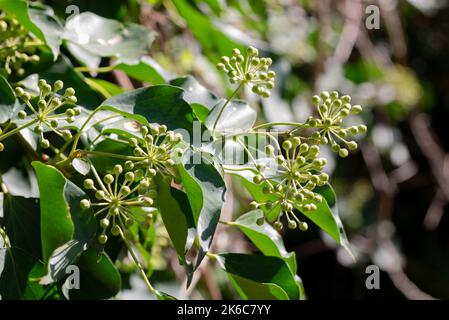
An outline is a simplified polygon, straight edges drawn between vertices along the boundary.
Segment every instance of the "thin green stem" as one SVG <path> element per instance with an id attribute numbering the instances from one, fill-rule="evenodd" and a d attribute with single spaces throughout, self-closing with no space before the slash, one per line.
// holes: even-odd
<path id="1" fill-rule="evenodd" d="M 212 131 L 212 136 L 214 136 L 218 122 L 220 119 L 225 109 L 231 101 L 237 94 L 243 86 L 245 83 L 243 80 L 236 89 L 226 101 L 222 107 L 214 123 Z"/>
<path id="2" fill-rule="evenodd" d="M 105 73 L 113 71 L 116 68 L 113 66 L 108 66 L 106 67 L 102 67 L 94 69 L 92 69 L 88 67 L 77 67 L 73 69 L 80 72 L 90 72 L 101 73 Z"/>
<path id="3" fill-rule="evenodd" d="M 134 252 L 129 242 L 124 235 L 122 230 L 120 230 L 120 233 L 121 237 L 125 244 L 128 250 L 131 255 L 133 260 L 141 275 L 147 287 L 152 294 L 159 298 L 159 294 L 156 289 L 154 289 L 149 280 L 138 258 Z"/>
<path id="4" fill-rule="evenodd" d="M 68 157 L 69 158 L 72 156 L 75 151 L 76 151 L 79 140 L 84 129 L 90 121 L 94 116 L 97 113 L 102 109 L 101 106 L 99 107 L 97 107 L 89 116 L 79 130 L 75 136 L 73 145 Z"/>
<path id="5" fill-rule="evenodd" d="M 38 119 L 34 119 L 34 120 L 26 124 L 16 128 L 0 136 L 0 141 L 1 141 L 17 133 L 26 128 L 31 126 L 39 121 Z"/>
<path id="6" fill-rule="evenodd" d="M 4 182 L 1 173 L 0 176 L 0 189 L 4 194 L 8 194 L 8 190 Z"/>
<path id="7" fill-rule="evenodd" d="M 263 128 L 267 128 L 275 126 L 281 126 L 279 125 L 289 126 L 300 127 L 304 125 L 304 123 L 288 122 L 270 122 L 272 123 L 267 123 L 263 124 L 253 127 L 253 130 L 261 129 Z"/>
<path id="8" fill-rule="evenodd" d="M 110 153 L 106 152 L 94 151 L 87 151 L 83 150 L 83 153 L 100 156 L 117 158 L 119 159 L 130 160 L 141 161 L 146 159 L 145 157 L 141 157 L 124 155 Z"/>

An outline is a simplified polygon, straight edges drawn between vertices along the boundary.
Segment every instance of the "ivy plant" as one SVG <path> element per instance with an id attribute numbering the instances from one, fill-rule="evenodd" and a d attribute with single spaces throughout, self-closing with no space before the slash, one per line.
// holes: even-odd
<path id="1" fill-rule="evenodd" d="M 152 295 L 158 299 L 175 299 L 157 288 L 152 281 L 154 257 L 160 255 L 161 246 L 172 246 L 191 283 L 193 275 L 207 258 L 228 274 L 230 282 L 243 299 L 302 299 L 306 296 L 298 273 L 295 253 L 287 251 L 282 239 L 282 229 L 286 227 L 306 232 L 312 222 L 350 252 L 344 229 L 335 208 L 335 194 L 325 171 L 327 160 L 319 154 L 324 144 L 343 158 L 358 147 L 353 137 L 365 133 L 367 129 L 363 124 L 347 124 L 346 119 L 362 110 L 361 106 L 352 103 L 349 95 L 325 91 L 313 96 L 311 103 L 315 111 L 305 122 L 257 123 L 257 109 L 239 98 L 245 90 L 256 98 L 268 99 L 276 83 L 276 73 L 272 69 L 272 58 L 263 56 L 254 46 L 235 48 L 217 61 L 217 68 L 228 80 L 233 89 L 227 97 L 221 97 L 205 88 L 193 76 L 165 78 L 145 55 L 153 41 L 155 32 L 135 24 L 106 19 L 91 13 L 84 13 L 65 22 L 53 15 L 50 7 L 33 5 L 21 0 L 0 0 L 0 185 L 0 296 L 4 299 L 104 299 L 116 296 L 122 288 L 121 272 L 127 260 L 131 261 Z M 217 252 L 213 245 L 218 223 L 241 232 L 258 248 L 260 254 Z M 234 221 L 223 221 L 221 217 L 230 181 L 227 176 L 246 190 L 253 198 L 247 205 L 247 212 Z M 127 91 L 108 80 L 88 78 L 87 74 L 106 73 L 119 69 L 137 80 L 151 81 L 153 85 Z M 66 290 L 68 266 L 78 266 L 81 277 L 79 290 Z M 18 171 L 26 186 L 19 189 L 9 175 L 10 171 Z M 110 66 L 100 67 L 101 59 L 110 59 Z"/>

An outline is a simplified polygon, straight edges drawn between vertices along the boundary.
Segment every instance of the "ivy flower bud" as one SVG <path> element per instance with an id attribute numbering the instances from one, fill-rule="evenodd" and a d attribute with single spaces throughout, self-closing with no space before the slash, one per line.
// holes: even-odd
<path id="1" fill-rule="evenodd" d="M 113 170 L 116 175 L 120 175 L 123 171 L 123 167 L 121 165 L 117 164 L 118 165 L 115 165 Z"/>
<path id="2" fill-rule="evenodd" d="M 256 201 L 252 201 L 249 205 L 250 209 L 253 210 L 257 209 L 259 206 L 259 205 Z"/>
<path id="3" fill-rule="evenodd" d="M 54 90 L 57 91 L 61 90 L 64 86 L 63 82 L 61 80 L 57 80 L 54 84 Z"/>
<path id="4" fill-rule="evenodd" d="M 154 203 L 154 201 L 149 197 L 144 197 L 142 200 L 143 205 L 149 207 L 153 205 Z"/>
<path id="5" fill-rule="evenodd" d="M 265 146 L 265 152 L 268 156 L 273 155 L 274 155 L 274 150 L 275 150 L 273 146 L 272 145 L 269 145 Z"/>
<path id="6" fill-rule="evenodd" d="M 133 162 L 128 160 L 128 161 L 125 162 L 125 169 L 128 170 L 132 170 L 134 168 L 134 164 Z"/>
<path id="7" fill-rule="evenodd" d="M 24 91 L 21 87 L 17 87 L 16 89 L 15 87 L 15 92 L 18 97 L 22 97 L 23 96 L 25 92 Z"/>
<path id="8" fill-rule="evenodd" d="M 355 141 L 351 141 L 347 143 L 347 145 L 349 149 L 349 150 L 353 150 L 357 149 L 358 146 L 356 142 Z"/>
<path id="9" fill-rule="evenodd" d="M 105 175 L 103 179 L 104 183 L 108 184 L 109 185 L 113 183 L 114 181 L 114 177 L 110 174 L 106 174 L 108 175 Z"/>
<path id="10" fill-rule="evenodd" d="M 296 229 L 297 227 L 297 225 L 295 221 L 291 220 L 289 220 L 288 223 L 288 228 L 291 229 Z"/>
<path id="11" fill-rule="evenodd" d="M 90 190 L 90 189 L 94 189 L 94 183 L 92 179 L 85 179 L 83 183 L 84 188 Z"/>
<path id="12" fill-rule="evenodd" d="M 133 172 L 127 172 L 125 175 L 125 180 L 129 182 L 133 182 L 135 178 L 135 176 Z"/>
<path id="13" fill-rule="evenodd" d="M 308 229 L 308 224 L 305 222 L 303 222 L 298 225 L 300 226 L 298 226 L 301 231 L 307 231 Z"/>
<path id="14" fill-rule="evenodd" d="M 102 234 L 103 235 L 99 235 L 97 239 L 98 239 L 99 244 L 103 245 L 107 243 L 108 239 L 108 237 L 106 235 Z"/>
<path id="15" fill-rule="evenodd" d="M 138 142 L 136 138 L 130 138 L 128 141 L 130 146 L 132 147 L 136 147 L 138 146 Z"/>
<path id="16" fill-rule="evenodd" d="M 110 226 L 110 221 L 106 218 L 104 218 L 100 220 L 100 226 L 104 229 L 108 228 L 109 224 Z"/>
<path id="17" fill-rule="evenodd" d="M 91 206 L 91 204 L 89 200 L 85 199 L 84 199 L 80 201 L 80 207 L 85 210 L 90 208 Z"/>
<path id="18" fill-rule="evenodd" d="M 43 139 L 42 141 L 41 139 L 40 145 L 42 149 L 48 149 L 50 147 L 50 143 L 49 140 L 45 139 Z"/>
<path id="19" fill-rule="evenodd" d="M 263 176 L 261 175 L 256 175 L 255 177 L 254 175 L 253 182 L 256 184 L 261 184 L 263 180 Z"/>
<path id="20" fill-rule="evenodd" d="M 118 225 L 114 225 L 111 230 L 112 235 L 117 236 L 119 236 L 121 232 L 122 232 L 120 227 Z"/>
<path id="21" fill-rule="evenodd" d="M 129 195 L 131 193 L 131 189 L 127 186 L 123 186 L 120 191 L 121 194 L 125 195 Z"/>
<path id="22" fill-rule="evenodd" d="M 75 95 L 75 90 L 72 88 L 70 87 L 66 89 L 64 95 L 66 97 L 71 97 Z"/>
<path id="23" fill-rule="evenodd" d="M 21 119 L 25 119 L 27 115 L 28 114 L 24 111 L 22 110 L 18 112 L 18 118 Z"/>
<path id="24" fill-rule="evenodd" d="M 347 157 L 349 153 L 347 149 L 343 148 L 342 147 L 339 151 L 339 156 L 343 158 Z"/>
<path id="25" fill-rule="evenodd" d="M 95 194 L 96 199 L 99 200 L 104 200 L 105 196 L 105 192 L 102 190 L 97 190 Z"/>
<path id="26" fill-rule="evenodd" d="M 282 146 L 285 151 L 289 151 L 292 147 L 292 145 L 291 141 L 287 140 L 283 142 L 282 145 Z"/>

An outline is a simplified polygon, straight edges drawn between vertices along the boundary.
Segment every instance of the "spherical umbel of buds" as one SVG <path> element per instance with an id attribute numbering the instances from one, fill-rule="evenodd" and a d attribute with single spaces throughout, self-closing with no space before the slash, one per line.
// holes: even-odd
<path id="1" fill-rule="evenodd" d="M 44 131 L 52 131 L 66 141 L 70 141 L 73 137 L 70 131 L 63 122 L 70 123 L 74 122 L 76 116 L 81 115 L 81 108 L 72 106 L 78 101 L 75 96 L 75 92 L 73 88 L 67 88 L 62 96 L 58 95 L 59 91 L 63 90 L 64 84 L 60 79 L 55 82 L 53 87 L 42 79 L 38 81 L 39 94 L 36 98 L 36 103 L 33 102 L 31 94 L 20 87 L 15 88 L 16 95 L 24 102 L 26 108 L 32 112 L 28 114 L 24 110 L 20 110 L 17 115 L 20 120 L 27 123 L 33 123 L 34 132 L 39 135 L 40 141 L 40 146 L 45 149 L 50 147 L 50 142 L 44 138 Z M 55 113 L 64 106 L 69 106 L 63 113 Z"/>
<path id="2" fill-rule="evenodd" d="M 311 136 L 317 143 L 330 144 L 333 152 L 338 153 L 340 157 L 348 157 L 349 151 L 357 149 L 357 142 L 350 140 L 350 137 L 360 134 L 366 133 L 367 129 L 365 125 L 359 125 L 347 127 L 342 126 L 343 120 L 350 115 L 359 114 L 363 108 L 359 105 L 351 105 L 351 96 L 345 95 L 340 97 L 338 92 L 334 91 L 330 92 L 324 91 L 319 95 L 313 95 L 312 102 L 316 108 L 319 118 L 309 117 L 306 123 L 307 127 L 317 129 Z"/>
<path id="3" fill-rule="evenodd" d="M 25 72 L 23 65 L 27 63 L 37 63 L 40 59 L 38 55 L 34 54 L 36 48 L 41 42 L 32 38 L 26 29 L 15 19 L 8 19 L 4 16 L 0 16 L 0 75 L 7 76 L 12 75 L 23 76 Z"/>
<path id="4" fill-rule="evenodd" d="M 95 180 L 88 178 L 84 180 L 83 185 L 85 189 L 93 191 L 98 202 L 92 202 L 87 199 L 82 199 L 79 206 L 83 209 L 95 208 L 95 216 L 103 215 L 100 221 L 100 226 L 103 232 L 97 237 L 100 244 L 104 245 L 108 239 L 106 235 L 107 228 L 111 227 L 111 233 L 116 236 L 120 235 L 124 231 L 132 226 L 135 220 L 131 208 L 136 207 L 151 207 L 154 202 L 146 190 L 142 190 L 141 186 L 142 180 L 138 181 L 139 174 L 130 171 L 126 172 L 122 166 L 118 164 L 114 166 L 112 172 L 104 175 L 101 179 L 92 163 L 91 167 Z M 152 179 L 148 177 L 144 179 L 149 189 L 152 185 Z"/>
<path id="5" fill-rule="evenodd" d="M 259 170 L 260 166 L 254 166 L 260 171 L 254 175 L 253 182 L 262 186 L 262 192 L 270 196 L 270 201 L 260 203 L 256 201 L 250 202 L 250 209 L 262 208 L 272 216 L 272 212 L 279 212 L 274 226 L 278 229 L 282 228 L 281 217 L 285 216 L 289 228 L 294 229 L 307 230 L 307 223 L 300 220 L 294 212 L 295 208 L 302 212 L 315 211 L 324 200 L 322 196 L 313 191 L 318 186 L 322 186 L 328 182 L 329 176 L 322 171 L 326 163 L 326 159 L 318 157 L 320 150 L 317 145 L 310 145 L 304 142 L 298 137 L 292 137 L 282 142 L 281 146 L 284 151 L 284 155 L 276 155 L 273 147 L 266 147 L 266 155 L 275 159 L 271 163 L 277 163 L 268 169 L 274 178 L 266 177 L 263 170 Z"/>
<path id="6" fill-rule="evenodd" d="M 165 125 L 153 125 L 149 127 L 141 127 L 142 138 L 133 137 L 128 140 L 129 145 L 133 148 L 134 159 L 125 162 L 125 166 L 128 170 L 137 169 L 142 169 L 144 177 L 154 177 L 157 171 L 158 172 L 164 175 L 175 177 L 177 176 L 177 171 L 174 158 L 179 155 L 181 149 L 177 147 L 183 139 L 181 134 L 168 130 Z"/>
<path id="7" fill-rule="evenodd" d="M 234 49 L 231 56 L 223 56 L 217 65 L 217 69 L 226 73 L 231 83 L 242 85 L 247 85 L 251 87 L 252 92 L 262 97 L 266 98 L 270 97 L 270 91 L 275 85 L 275 71 L 269 71 L 269 67 L 271 66 L 272 62 L 271 58 L 260 58 L 258 50 L 253 47 L 248 47 L 245 56 L 241 53 L 239 49 Z"/>

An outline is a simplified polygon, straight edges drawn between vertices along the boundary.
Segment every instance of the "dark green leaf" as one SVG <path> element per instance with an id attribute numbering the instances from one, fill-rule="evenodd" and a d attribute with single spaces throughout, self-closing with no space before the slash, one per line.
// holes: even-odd
<path id="1" fill-rule="evenodd" d="M 240 132 L 248 130 L 252 128 L 257 118 L 257 112 L 253 109 L 243 100 L 233 100 L 228 103 L 222 112 L 221 111 L 226 101 L 219 102 L 211 111 L 206 121 L 206 127 L 210 130 L 212 130 L 218 117 L 220 117 L 215 127 L 217 132 Z"/>
<path id="2" fill-rule="evenodd" d="M 121 278 L 120 274 L 115 267 L 113 263 L 107 255 L 103 253 L 98 257 L 95 249 L 89 248 L 88 250 L 82 253 L 77 264 L 80 272 L 80 289 L 73 290 L 69 290 L 66 297 L 72 300 L 83 299 L 81 300 L 107 299 L 115 296 L 121 290 Z"/>
<path id="3" fill-rule="evenodd" d="M 192 127 L 193 114 L 190 106 L 183 98 L 183 90 L 174 86 L 166 85 L 159 85 L 150 87 L 138 89 L 121 94 L 106 100 L 102 104 L 102 108 L 115 111 L 144 123 L 156 123 L 165 124 L 171 130 L 184 129 L 191 133 Z"/>
<path id="4" fill-rule="evenodd" d="M 40 29 L 44 36 L 46 44 L 49 46 L 53 54 L 54 60 L 56 60 L 59 54 L 62 41 L 63 28 L 59 20 L 53 11 L 53 9 L 49 7 L 40 8 L 36 7 L 31 7 L 33 8 L 29 8 L 29 15 L 32 22 Z"/>
<path id="5" fill-rule="evenodd" d="M 11 246 L 5 246 L 5 240 L 0 235 L 0 299 L 22 299 L 26 298 L 35 299 L 39 299 L 42 294 L 42 287 L 37 284 L 30 281 L 33 269 L 40 265 L 42 254 L 40 243 L 39 224 L 39 204 L 38 199 L 7 195 L 4 195 L 4 199 L 0 198 L 1 203 L 0 208 L 3 207 L 3 211 L 0 210 L 0 222 L 5 228 Z"/>
<path id="6" fill-rule="evenodd" d="M 101 57 L 115 57 L 119 62 L 123 62 L 127 64 L 138 64 L 141 56 L 145 55 L 153 42 L 156 33 L 138 24 L 128 23 L 123 24 L 115 20 L 107 19 L 90 12 L 84 12 L 78 15 L 75 15 L 67 21 L 64 36 L 65 39 L 86 51 L 91 55 Z M 84 57 L 72 51 L 82 62 Z"/>
<path id="7" fill-rule="evenodd" d="M 229 254 L 219 254 L 217 257 L 221 267 L 229 274 L 261 284 L 270 284 L 275 285 L 282 289 L 287 295 L 290 300 L 299 300 L 299 289 L 291 272 L 284 260 L 276 257 L 257 255 L 252 255 L 228 253 Z M 262 299 L 258 297 L 258 290 L 252 290 L 251 293 L 248 289 L 245 293 L 247 299 Z M 268 291 L 282 299 L 279 295 L 279 291 L 271 288 Z M 245 287 L 249 284 L 250 283 L 246 283 Z M 263 295 L 267 295 L 265 291 Z"/>
<path id="8" fill-rule="evenodd" d="M 82 209 L 80 206 L 80 200 L 87 198 L 86 194 L 72 182 L 68 180 L 54 167 L 37 162 L 33 162 L 33 167 L 35 168 L 38 179 L 41 200 L 40 204 L 41 208 L 41 237 L 43 253 L 43 260 L 48 269 L 48 273 L 40 282 L 46 284 L 62 278 L 66 275 L 65 270 L 67 266 L 76 262 L 82 252 L 87 249 L 88 245 L 94 236 L 96 231 L 96 225 L 92 209 Z"/>
<path id="9" fill-rule="evenodd" d="M 224 28 L 221 28 L 212 22 L 209 17 L 196 10 L 186 0 L 174 0 L 173 2 L 180 15 L 185 19 L 190 30 L 195 36 L 201 44 L 206 52 L 216 57 L 216 52 L 219 55 L 229 55 L 233 48 L 239 48 L 243 53 L 246 48 L 242 44 L 242 34 L 239 39 L 237 35 L 233 35 L 223 32 Z"/>
<path id="10" fill-rule="evenodd" d="M 184 91 L 184 98 L 191 106 L 195 114 L 199 120 L 205 123 L 208 115 L 211 109 L 217 104 L 220 99 L 213 93 L 201 85 L 194 77 L 190 76 L 185 76 L 187 77 L 177 78 L 170 81 L 169 84 L 182 88 Z"/>
<path id="11" fill-rule="evenodd" d="M 12 116 L 17 102 L 15 96 L 14 92 L 10 85 L 4 77 L 0 75 L 0 124 L 5 122 L 9 120 Z"/>
<path id="12" fill-rule="evenodd" d="M 238 218 L 237 220 L 231 223 L 231 225 L 236 226 L 249 238 L 264 255 L 278 257 L 286 261 L 293 275 L 295 275 L 297 271 L 296 259 L 295 252 L 288 253 L 285 248 L 282 238 L 278 232 L 268 223 L 264 219 L 264 213 L 260 210 L 255 210 L 247 213 Z M 260 219 L 263 219 L 263 223 L 261 226 L 256 222 Z"/>
<path id="13" fill-rule="evenodd" d="M 179 190 L 170 187 L 170 183 L 161 176 L 157 176 L 157 180 L 159 188 L 158 201 L 161 214 L 165 226 L 177 252 L 179 260 L 183 265 L 185 262 L 185 254 L 193 243 L 195 235 L 196 235 L 195 224 L 190 206 L 186 194 Z"/>
<path id="14" fill-rule="evenodd" d="M 228 273 L 229 278 L 236 289 L 241 298 L 245 300 L 289 300 L 288 296 L 282 288 L 275 284 L 271 283 L 261 283 L 237 276 L 238 275 Z"/>
<path id="15" fill-rule="evenodd" d="M 143 81 L 150 83 L 154 85 L 160 84 L 164 84 L 166 82 L 167 76 L 166 72 L 162 68 L 155 60 L 148 56 L 143 56 L 137 64 L 129 64 L 121 63 L 115 66 L 116 69 L 121 70 L 128 74 L 129 76 L 138 80 Z"/>
<path id="16" fill-rule="evenodd" d="M 226 190 L 223 178 L 209 158 L 205 155 L 195 152 L 187 152 L 183 155 L 182 162 L 178 166 L 179 172 L 192 209 L 194 220 L 197 226 L 197 229 L 201 251 L 198 258 L 197 267 L 204 256 L 208 251 L 212 241 L 225 199 L 225 194 Z"/>

